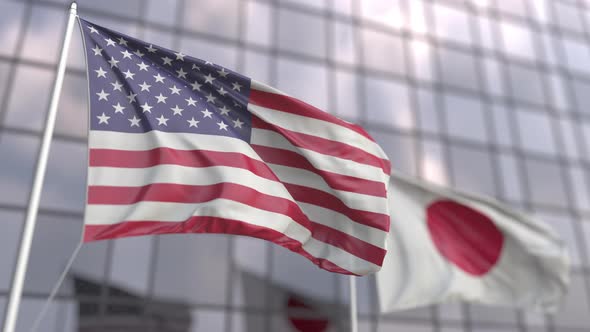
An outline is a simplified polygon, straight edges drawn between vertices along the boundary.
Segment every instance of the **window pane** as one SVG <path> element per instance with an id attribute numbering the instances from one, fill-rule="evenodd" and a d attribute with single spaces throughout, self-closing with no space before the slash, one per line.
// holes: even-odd
<path id="1" fill-rule="evenodd" d="M 554 134 L 552 130 L 551 121 L 548 115 L 541 110 L 532 111 L 520 110 L 516 112 L 519 125 L 522 149 L 547 154 L 556 154 L 556 150 Z"/>
<path id="2" fill-rule="evenodd" d="M 22 56 L 30 60 L 53 64 L 57 63 L 58 53 L 63 42 L 63 35 L 65 30 L 66 16 L 65 10 L 61 10 L 49 9 L 37 7 L 33 7 L 32 14 L 27 27 L 22 53 Z"/>
<path id="3" fill-rule="evenodd" d="M 280 58 L 278 61 L 278 77 L 277 88 L 314 106 L 323 110 L 327 110 L 327 94 L 324 92 L 327 91 L 327 71 L 325 67 L 313 64 L 294 61 Z"/>
<path id="4" fill-rule="evenodd" d="M 442 79 L 443 83 L 460 88 L 472 90 L 478 90 L 478 82 L 476 76 L 476 66 L 474 57 L 470 54 L 446 48 L 440 48 L 438 53 L 441 65 L 442 73 Z"/>
<path id="5" fill-rule="evenodd" d="M 344 63 L 352 65 L 357 63 L 355 45 L 354 28 L 352 25 L 334 21 L 332 24 L 332 57 L 338 62 Z"/>
<path id="6" fill-rule="evenodd" d="M 509 75 L 511 86 L 512 96 L 515 100 L 530 103 L 541 105 L 545 105 L 545 93 L 543 92 L 541 75 L 535 70 L 520 66 L 514 65 L 509 65 Z"/>
<path id="7" fill-rule="evenodd" d="M 504 49 L 503 47 L 504 52 L 510 55 L 524 58 L 532 60 L 536 59 L 533 38 L 531 31 L 525 26 L 518 24 L 509 23 L 504 21 L 500 23 L 503 38 L 502 38 Z"/>
<path id="8" fill-rule="evenodd" d="M 10 56 L 14 54 L 20 31 L 23 18 L 24 7 L 25 3 L 12 2 L 0 2 L 0 45 L 3 45 L 0 49 L 0 54 Z"/>
<path id="9" fill-rule="evenodd" d="M 360 4 L 363 17 L 376 22 L 396 28 L 400 28 L 404 25 L 403 18 L 404 16 L 401 11 L 400 7 L 399 0 L 373 0 L 371 1 L 361 1 Z"/>
<path id="10" fill-rule="evenodd" d="M 156 274 L 154 284 L 154 296 L 173 300 L 186 301 L 197 304 L 214 304 L 221 305 L 225 303 L 227 286 L 229 253 L 227 236 L 215 234 L 176 234 L 160 236 L 157 257 Z"/>
<path id="11" fill-rule="evenodd" d="M 490 155 L 482 150 L 455 146 L 451 146 L 451 163 L 455 177 L 455 181 L 454 185 L 459 189 L 479 194 L 494 196 L 496 195 L 494 183 L 494 178 L 492 168 L 492 160 Z"/>
<path id="12" fill-rule="evenodd" d="M 3 229 L 0 233 L 0 250 L 2 251 L 2 255 L 0 255 L 0 289 L 3 291 L 8 291 L 11 283 L 16 261 L 16 256 L 18 251 L 19 241 L 24 223 L 24 212 L 16 212 L 0 210 L 0 229 Z"/>
<path id="13" fill-rule="evenodd" d="M 238 4 L 239 0 L 220 0 L 216 1 L 185 1 L 184 16 L 183 22 L 186 29 L 197 31 L 206 32 L 206 33 L 234 39 L 237 39 L 239 15 L 238 10 Z M 197 55 L 200 53 L 193 53 Z"/>
<path id="14" fill-rule="evenodd" d="M 563 180 L 561 176 L 560 167 L 557 163 L 543 162 L 530 159 L 525 162 L 527 180 L 530 188 L 530 192 L 532 203 L 536 204 L 554 206 L 567 207 L 565 191 Z"/>
<path id="15" fill-rule="evenodd" d="M 359 108 L 357 93 L 358 89 L 357 84 L 357 77 L 353 72 L 343 71 L 338 71 L 335 73 L 336 95 L 335 101 L 336 107 L 335 114 L 348 120 L 348 121 L 355 122 L 361 118 L 361 111 Z"/>
<path id="16" fill-rule="evenodd" d="M 414 129 L 414 116 L 410 107 L 408 89 L 406 85 L 396 82 L 373 78 L 366 78 L 366 84 L 368 120 L 376 124 L 389 125 L 396 127 L 407 129 Z"/>
<path id="17" fill-rule="evenodd" d="M 22 128 L 41 130 L 45 119 L 52 85 L 53 85 L 54 75 L 52 71 L 23 65 L 18 65 L 16 72 L 16 76 L 14 82 L 12 82 L 12 93 L 9 99 L 5 121 L 9 125 Z"/>
<path id="18" fill-rule="evenodd" d="M 0 191 L 0 202 L 8 204 L 14 204 L 20 206 L 25 206 L 30 194 L 33 176 L 33 172 L 37 158 L 39 139 L 32 137 L 2 133 L 0 136 L 0 156 L 10 156 L 10 158 L 2 158 L 0 165 L 0 183 L 2 183 L 2 188 Z"/>
<path id="19" fill-rule="evenodd" d="M 314 56 L 322 58 L 326 56 L 325 29 L 325 22 L 322 18 L 283 9 L 279 11 L 279 47 L 283 50 L 291 52 Z"/>
<path id="20" fill-rule="evenodd" d="M 404 45 L 400 37 L 380 32 L 365 29 L 362 32 L 364 56 L 364 66 L 369 69 L 378 70 L 399 74 L 405 74 L 405 69 L 404 51 L 403 49 Z"/>
<path id="21" fill-rule="evenodd" d="M 269 46 L 271 42 L 271 16 L 272 14 L 270 6 L 266 4 L 253 1 L 248 1 L 246 9 L 246 41 L 250 43 L 259 44 L 266 46 Z"/>
<path id="22" fill-rule="evenodd" d="M 433 6 L 436 31 L 436 36 L 440 38 L 446 39 L 457 42 L 467 44 L 472 44 L 472 39 L 470 33 L 469 20 L 466 12 L 446 6 L 436 4 Z"/>
<path id="23" fill-rule="evenodd" d="M 445 110 L 447 117 L 447 125 L 448 135 L 465 139 L 472 140 L 484 143 L 488 141 L 483 110 L 481 103 L 478 99 L 471 98 L 454 95 L 445 95 Z"/>

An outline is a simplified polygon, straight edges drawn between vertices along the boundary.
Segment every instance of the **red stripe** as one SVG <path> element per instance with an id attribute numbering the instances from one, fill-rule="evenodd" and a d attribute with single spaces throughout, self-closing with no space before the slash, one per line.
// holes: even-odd
<path id="1" fill-rule="evenodd" d="M 194 167 L 226 166 L 246 169 L 259 176 L 271 180 L 278 181 L 271 169 L 262 161 L 256 160 L 239 153 L 211 151 L 203 150 L 177 150 L 169 148 L 155 148 L 155 149 L 144 151 L 135 151 L 104 149 L 90 149 L 89 164 L 92 167 L 111 167 L 134 168 L 143 168 L 166 164 Z"/>
<path id="2" fill-rule="evenodd" d="M 88 186 L 88 204 L 101 204 L 124 205 L 134 204 L 142 201 L 188 203 L 204 203 L 218 198 L 232 200 L 263 210 L 281 214 L 288 216 L 311 232 L 313 237 L 323 242 L 329 243 L 350 253 L 378 265 L 382 264 L 385 250 L 363 241 L 350 235 L 320 224 L 310 221 L 297 204 L 290 200 L 261 193 L 249 187 L 231 183 L 222 183 L 211 185 L 188 185 L 159 183 L 138 187 L 94 186 Z"/>
<path id="3" fill-rule="evenodd" d="M 389 231 L 390 221 L 389 215 L 350 208 L 337 197 L 329 193 L 316 189 L 299 185 L 287 183 L 283 183 L 286 188 L 296 201 L 310 204 L 326 208 L 340 213 L 346 216 L 355 222 L 387 232 Z"/>
<path id="4" fill-rule="evenodd" d="M 357 125 L 349 123 L 338 118 L 311 105 L 292 97 L 253 89 L 250 92 L 249 103 L 251 103 L 263 107 L 279 111 L 298 115 L 325 121 L 344 127 L 356 132 L 372 141 L 374 141 L 372 137 L 361 127 Z"/>
<path id="5" fill-rule="evenodd" d="M 312 235 L 316 240 L 327 243 L 344 250 L 354 255 L 379 266 L 382 265 L 386 252 L 386 250 L 351 236 L 345 233 L 327 226 L 318 223 L 312 222 L 314 231 Z"/>
<path id="6" fill-rule="evenodd" d="M 347 144 L 342 142 L 330 140 L 316 136 L 301 133 L 289 130 L 276 125 L 265 122 L 254 115 L 252 118 L 252 127 L 254 128 L 270 130 L 278 133 L 289 141 L 292 145 L 323 154 L 353 161 L 359 163 L 376 167 L 381 168 L 385 174 L 390 174 L 390 166 L 389 161 L 380 158 L 364 150 Z"/>
<path id="7" fill-rule="evenodd" d="M 305 257 L 321 268 L 333 272 L 352 275 L 355 275 L 349 271 L 344 269 L 325 259 L 314 257 L 302 248 L 302 244 L 280 232 L 267 228 L 250 224 L 238 220 L 202 216 L 198 217 L 192 217 L 183 222 L 172 223 L 168 222 L 146 221 L 129 221 L 120 223 L 113 225 L 85 225 L 84 236 L 84 242 L 133 236 L 178 233 L 214 233 L 240 235 L 255 237 L 269 241 L 286 248 Z"/>
<path id="8" fill-rule="evenodd" d="M 380 197 L 387 197 L 386 187 L 383 182 L 369 180 L 340 174 L 321 170 L 318 169 L 310 163 L 308 159 L 298 153 L 293 151 L 258 145 L 252 144 L 254 151 L 267 163 L 303 169 L 315 173 L 323 178 L 326 183 L 333 189 L 338 190 L 353 192 Z"/>
<path id="9" fill-rule="evenodd" d="M 282 214 L 288 216 L 307 229 L 312 230 L 310 221 L 295 202 L 279 197 L 264 194 L 249 187 L 232 183 L 221 183 L 210 185 L 189 185 L 166 183 L 155 183 L 139 187 L 95 186 L 88 186 L 88 204 L 102 204 L 125 205 L 133 204 L 144 201 L 159 202 L 194 203 L 203 203 L 218 199 L 226 199 L 242 203 L 259 209 Z"/>

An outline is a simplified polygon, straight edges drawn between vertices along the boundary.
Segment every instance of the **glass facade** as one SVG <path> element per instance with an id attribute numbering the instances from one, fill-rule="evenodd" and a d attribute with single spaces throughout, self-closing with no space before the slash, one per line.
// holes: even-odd
<path id="1" fill-rule="evenodd" d="M 87 19 L 141 39 L 226 66 L 363 126 L 381 143 L 397 171 L 468 191 L 489 195 L 534 214 L 551 225 L 567 241 L 573 263 L 572 286 L 560 312 L 554 315 L 470 304 L 447 304 L 379 316 L 374 277 L 359 279 L 360 331 L 460 332 L 588 331 L 590 327 L 590 60 L 590 0 L 158 0 L 100 1 L 80 0 L 79 13 Z M 42 322 L 42 331 L 83 331 L 89 311 L 98 322 L 118 322 L 113 304 L 123 313 L 154 320 L 154 308 L 178 308 L 177 315 L 166 313 L 164 320 L 179 320 L 169 331 L 296 331 L 297 321 L 289 304 L 294 295 L 317 305 L 311 317 L 325 319 L 331 331 L 347 331 L 348 277 L 327 273 L 283 248 L 255 239 L 214 235 L 170 235 L 95 242 L 84 245 L 65 284 Z M 0 0 L 0 291 L 0 316 L 4 311 L 59 52 L 65 28 L 68 3 L 58 0 Z M 75 30 L 31 255 L 17 331 L 27 331 L 81 237 L 86 178 L 87 90 L 80 34 Z M 100 291 L 85 293 L 74 286 L 74 277 L 97 283 Z M 155 323 L 140 330 L 168 331 Z M 78 303 L 84 303 L 85 315 L 78 315 Z"/>

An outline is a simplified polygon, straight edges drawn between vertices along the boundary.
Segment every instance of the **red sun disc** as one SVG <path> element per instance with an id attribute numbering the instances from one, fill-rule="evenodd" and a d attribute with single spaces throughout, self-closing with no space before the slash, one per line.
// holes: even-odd
<path id="1" fill-rule="evenodd" d="M 490 218 L 472 208 L 450 200 L 438 200 L 429 205 L 426 212 L 428 229 L 436 247 L 445 258 L 464 271 L 472 275 L 481 276 L 487 273 L 498 261 L 503 247 L 504 237 L 502 233 Z"/>

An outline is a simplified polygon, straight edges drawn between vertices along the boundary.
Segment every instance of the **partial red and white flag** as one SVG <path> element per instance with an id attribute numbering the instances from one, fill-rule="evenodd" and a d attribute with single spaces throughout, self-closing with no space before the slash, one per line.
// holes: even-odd
<path id="1" fill-rule="evenodd" d="M 545 225 L 494 200 L 441 187 L 425 182 L 394 174 L 389 184 L 392 228 L 388 242 L 388 252 L 382 270 L 376 275 L 381 312 L 386 312 L 451 301 L 466 301 L 494 305 L 525 307 L 553 311 L 560 303 L 569 283 L 569 259 L 563 241 Z"/>
<path id="2" fill-rule="evenodd" d="M 360 127 L 339 119 L 310 105 L 224 67 L 130 37 L 81 19 L 88 69 L 90 101 L 88 198 L 85 216 L 84 241 L 90 241 L 140 235 L 175 233 L 219 233 L 251 236 L 271 241 L 304 256 L 323 269 L 339 273 L 363 275 L 379 270 L 386 252 L 385 242 L 389 228 L 387 189 L 390 167 L 389 161 L 379 145 Z"/>

